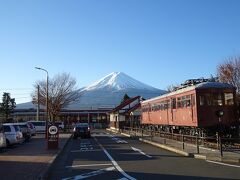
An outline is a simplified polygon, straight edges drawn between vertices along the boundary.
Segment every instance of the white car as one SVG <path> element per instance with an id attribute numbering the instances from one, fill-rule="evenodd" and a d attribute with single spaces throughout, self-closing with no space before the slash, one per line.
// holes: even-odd
<path id="1" fill-rule="evenodd" d="M 60 131 L 61 129 L 63 131 L 65 126 L 63 122 L 55 122 L 55 125 L 57 125 Z"/>
<path id="2" fill-rule="evenodd" d="M 30 129 L 31 136 L 35 136 L 36 134 L 36 127 L 30 122 L 26 122 L 28 126 Z"/>
<path id="3" fill-rule="evenodd" d="M 0 148 L 3 148 L 7 146 L 6 142 L 6 138 L 4 132 L 3 133 L 3 128 L 4 127 L 0 126 Z"/>
<path id="4" fill-rule="evenodd" d="M 8 147 L 10 145 L 22 143 L 24 140 L 22 132 L 20 130 L 19 126 L 14 125 L 10 123 L 5 123 L 7 124 L 3 124 L 3 127 L 4 133 L 6 137 L 6 143 Z"/>
<path id="5" fill-rule="evenodd" d="M 45 133 L 46 129 L 46 122 L 44 121 L 27 121 L 31 123 L 35 126 L 36 132 L 37 133 Z"/>
<path id="6" fill-rule="evenodd" d="M 20 129 L 22 133 L 25 140 L 26 141 L 30 140 L 30 139 L 32 135 L 31 134 L 31 130 L 29 124 L 26 122 L 20 122 L 18 123 L 13 123 L 14 127 L 19 126 Z"/>

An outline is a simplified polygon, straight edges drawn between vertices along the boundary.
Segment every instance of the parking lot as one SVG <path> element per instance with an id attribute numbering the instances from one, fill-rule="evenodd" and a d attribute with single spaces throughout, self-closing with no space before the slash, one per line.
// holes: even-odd
<path id="1" fill-rule="evenodd" d="M 59 149 L 55 150 L 47 150 L 47 146 L 44 134 L 38 134 L 32 137 L 29 142 L 23 142 L 22 144 L 14 145 L 10 147 L 2 149 L 0 153 L 0 179 L 37 179 L 41 178 L 56 156 L 59 153 L 66 143 L 70 136 L 70 134 L 60 134 L 59 143 Z"/>

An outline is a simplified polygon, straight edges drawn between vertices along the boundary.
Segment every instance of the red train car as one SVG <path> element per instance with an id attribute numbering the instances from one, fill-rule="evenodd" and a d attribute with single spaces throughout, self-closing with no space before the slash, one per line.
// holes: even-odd
<path id="1" fill-rule="evenodd" d="M 154 98 L 141 102 L 142 112 L 142 120 L 141 124 L 146 127 L 153 127 L 167 131 L 173 130 L 183 132 L 187 134 L 194 134 L 197 132 L 201 133 L 205 132 L 210 133 L 214 133 L 220 130 L 219 128 L 229 131 L 237 125 L 238 121 L 237 121 L 235 101 L 235 88 L 229 84 L 217 82 L 203 82 L 189 81 L 192 83 L 186 83 L 189 85 L 170 93 Z"/>

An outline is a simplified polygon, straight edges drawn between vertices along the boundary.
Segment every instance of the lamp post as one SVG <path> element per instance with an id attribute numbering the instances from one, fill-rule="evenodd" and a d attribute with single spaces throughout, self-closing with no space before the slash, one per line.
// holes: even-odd
<path id="1" fill-rule="evenodd" d="M 49 115 L 48 110 L 48 86 L 49 82 L 48 84 L 49 79 L 48 72 L 47 70 L 39 67 L 35 67 L 35 69 L 41 70 L 45 72 L 46 72 L 47 76 L 46 83 L 46 123 L 45 136 L 46 140 L 47 138 L 47 133 L 48 119 L 48 113 Z"/>
<path id="2" fill-rule="evenodd" d="M 220 154 L 222 158 L 223 156 L 222 141 L 222 132 L 223 134 L 222 129 L 223 131 L 222 126 L 221 118 L 223 117 L 224 113 L 224 111 L 223 110 L 219 110 L 215 112 L 217 113 L 216 114 L 218 118 L 219 124 L 218 133 L 218 137 L 219 141 L 218 139 L 220 146 Z"/>

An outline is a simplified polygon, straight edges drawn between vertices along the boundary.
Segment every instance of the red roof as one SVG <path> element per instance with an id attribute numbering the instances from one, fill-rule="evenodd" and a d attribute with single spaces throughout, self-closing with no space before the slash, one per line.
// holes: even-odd
<path id="1" fill-rule="evenodd" d="M 116 107 L 111 111 L 109 112 L 112 113 L 116 112 L 120 110 L 124 107 L 130 104 L 136 100 L 141 98 L 139 97 L 141 96 L 137 96 L 126 100 L 120 104 L 120 105 Z"/>

